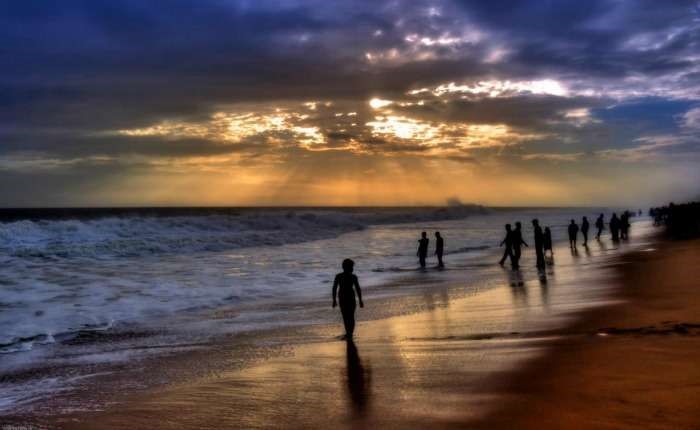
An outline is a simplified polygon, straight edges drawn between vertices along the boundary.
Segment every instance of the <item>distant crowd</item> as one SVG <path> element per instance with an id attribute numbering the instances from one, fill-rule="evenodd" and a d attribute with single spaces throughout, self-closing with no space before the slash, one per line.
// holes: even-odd
<path id="1" fill-rule="evenodd" d="M 523 245 L 529 247 L 522 237 L 522 224 L 516 221 L 514 230 L 510 224 L 505 225 L 506 234 L 500 246 L 505 246 L 504 253 L 499 263 L 502 267 L 509 258 L 514 271 L 518 269 L 521 256 L 521 249 Z M 541 228 L 538 219 L 532 219 L 534 235 L 534 245 L 536 257 L 536 267 L 541 270 L 545 268 L 545 257 L 548 252 L 553 257 L 552 237 L 550 227 Z M 635 215 L 628 211 L 624 211 L 619 218 L 615 212 L 608 223 L 612 238 L 615 242 L 628 239 L 630 224 L 630 218 Z M 590 228 L 588 218 L 583 216 L 580 226 L 572 218 L 567 228 L 569 243 L 572 250 L 576 250 L 579 231 L 583 239 L 583 246 L 588 247 L 588 235 Z M 596 240 L 600 240 L 602 233 L 605 229 L 605 223 L 604 214 L 600 214 L 595 222 L 596 231 Z"/>
<path id="2" fill-rule="evenodd" d="M 690 202 L 683 204 L 678 204 L 671 203 L 667 206 L 658 207 L 649 209 L 649 216 L 653 218 L 655 226 L 666 226 L 668 232 L 672 237 L 682 239 L 691 238 L 700 236 L 700 202 Z"/>

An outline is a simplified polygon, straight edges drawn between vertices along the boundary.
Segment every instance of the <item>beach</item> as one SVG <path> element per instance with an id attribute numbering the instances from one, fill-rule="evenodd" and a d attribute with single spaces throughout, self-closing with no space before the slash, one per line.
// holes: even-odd
<path id="1" fill-rule="evenodd" d="M 656 249 L 625 255 L 617 268 L 621 303 L 587 313 L 569 329 L 584 336 L 563 338 L 553 349 L 553 353 L 535 361 L 507 381 L 504 388 L 511 399 L 505 407 L 483 419 L 474 428 L 513 428 L 668 429 L 700 429 L 700 277 L 700 240 L 674 242 L 666 241 L 658 243 Z"/>
<path id="2" fill-rule="evenodd" d="M 340 339 L 340 324 L 319 324 L 260 333 L 212 349 L 156 360 L 171 372 L 198 367 L 209 370 L 152 388 L 106 393 L 104 389 L 121 386 L 128 371 L 101 379 L 102 384 L 80 394 L 102 399 L 98 408 L 11 417 L 13 424 L 32 423 L 50 428 L 329 428 L 493 428 L 541 426 L 553 428 L 622 428 L 633 425 L 648 428 L 694 428 L 697 387 L 693 356 L 697 351 L 693 270 L 699 256 L 697 242 L 670 243 L 640 235 L 626 244 L 628 253 L 592 242 L 588 253 L 571 254 L 564 245 L 556 246 L 554 264 L 548 267 L 544 279 L 527 266 L 517 275 L 504 268 L 498 280 L 467 291 L 437 282 L 413 298 L 365 299 L 369 318 L 361 318 L 353 344 Z M 372 307 L 397 306 L 407 310 L 406 300 L 423 304 L 401 314 L 370 314 Z M 137 365 L 151 376 L 160 372 L 145 362 Z"/>
<path id="3" fill-rule="evenodd" d="M 523 428 L 549 426 L 553 428 L 624 428 L 625 424 L 653 428 L 693 428 L 698 385 L 691 383 L 698 370 L 693 357 L 697 352 L 693 283 L 699 255 L 697 242 L 667 243 L 654 238 L 648 223 L 637 223 L 631 240 L 614 246 L 607 238 L 573 254 L 562 242 L 555 247 L 555 255 L 542 276 L 534 268 L 534 257 L 526 252 L 520 272 L 496 266 L 493 251 L 481 272 L 465 267 L 444 274 L 450 281 L 440 282 L 440 276 L 410 273 L 396 280 L 393 288 L 414 288 L 412 294 L 400 296 L 379 294 L 391 285 L 365 291 L 365 309 L 358 309 L 359 324 L 353 344 L 341 340 L 339 314 L 326 303 L 319 303 L 336 322 L 257 331 L 179 349 L 175 354 L 134 360 L 102 369 L 79 390 L 45 399 L 27 413 L 5 416 L 6 423 L 51 428 L 85 429 L 100 428 L 378 428 Z M 161 384 L 144 383 L 157 380 L 168 381 Z"/>

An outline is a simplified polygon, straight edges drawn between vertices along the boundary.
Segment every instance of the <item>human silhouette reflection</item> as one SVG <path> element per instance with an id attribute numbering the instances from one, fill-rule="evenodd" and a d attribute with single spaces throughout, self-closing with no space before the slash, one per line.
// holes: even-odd
<path id="1" fill-rule="evenodd" d="M 544 306 L 547 306 L 549 303 L 549 295 L 548 282 L 547 273 L 544 271 L 539 271 L 539 281 L 541 293 L 541 301 Z"/>
<path id="2" fill-rule="evenodd" d="M 352 339 L 348 339 L 346 343 L 346 361 L 347 383 L 348 393 L 352 408 L 355 417 L 361 417 L 365 415 L 370 400 L 371 380 L 371 367 L 363 365 L 356 346 Z"/>
<path id="3" fill-rule="evenodd" d="M 526 305 L 527 301 L 527 291 L 523 275 L 520 270 L 516 270 L 509 272 L 509 281 L 511 289 L 511 292 L 514 304 L 519 307 Z"/>

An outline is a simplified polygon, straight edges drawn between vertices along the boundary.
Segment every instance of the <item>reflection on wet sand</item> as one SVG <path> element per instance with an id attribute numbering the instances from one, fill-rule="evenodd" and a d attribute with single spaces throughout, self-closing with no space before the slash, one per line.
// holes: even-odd
<path id="1" fill-rule="evenodd" d="M 346 359 L 347 385 L 350 403 L 355 418 L 361 418 L 365 416 L 371 400 L 371 367 L 363 364 L 354 341 L 351 339 L 347 341 Z"/>
<path id="2" fill-rule="evenodd" d="M 522 272 L 518 269 L 509 272 L 509 283 L 511 288 L 511 292 L 513 300 L 513 304 L 517 307 L 523 307 L 527 306 L 527 291 L 525 283 Z"/>

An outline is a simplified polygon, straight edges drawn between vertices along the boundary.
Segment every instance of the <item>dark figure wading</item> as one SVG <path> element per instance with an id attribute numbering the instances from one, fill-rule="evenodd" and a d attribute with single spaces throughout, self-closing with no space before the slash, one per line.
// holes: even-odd
<path id="1" fill-rule="evenodd" d="M 352 338 L 355 325 L 355 311 L 356 307 L 355 292 L 356 290 L 360 307 L 364 307 L 362 297 L 361 290 L 357 276 L 353 274 L 354 266 L 354 262 L 350 259 L 345 259 L 342 263 L 343 272 L 336 275 L 332 290 L 333 303 L 332 305 L 334 309 L 339 302 L 345 328 L 347 338 Z M 336 302 L 336 295 L 338 299 Z"/>
<path id="2" fill-rule="evenodd" d="M 534 230 L 534 240 L 536 256 L 536 267 L 541 270 L 545 269 L 544 248 L 544 235 L 542 230 L 537 219 L 533 219 L 532 223 Z"/>
<path id="3" fill-rule="evenodd" d="M 444 240 L 441 235 L 440 232 L 435 232 L 436 242 L 436 248 L 435 255 L 437 256 L 438 262 L 438 267 L 443 268 L 444 266 L 443 260 L 444 248 Z"/>
<path id="4" fill-rule="evenodd" d="M 595 223 L 595 225 L 597 229 L 596 239 L 599 240 L 602 232 L 604 229 L 604 215 L 600 214 Z"/>
<path id="5" fill-rule="evenodd" d="M 572 219 L 568 227 L 568 232 L 570 247 L 575 249 L 577 240 L 577 235 L 579 230 L 579 226 L 574 222 L 576 221 Z"/>
<path id="6" fill-rule="evenodd" d="M 616 213 L 613 213 L 613 214 L 610 220 L 609 225 L 612 237 L 612 240 L 616 242 L 619 241 L 620 221 Z"/>
<path id="7" fill-rule="evenodd" d="M 418 240 L 419 244 L 417 254 L 421 268 L 426 268 L 426 261 L 428 250 L 429 240 L 426 232 L 421 232 L 421 239 Z"/>
<path id="8" fill-rule="evenodd" d="M 522 235 L 522 226 L 519 221 L 515 223 L 516 227 L 513 231 L 512 248 L 512 253 L 513 269 L 519 269 L 519 262 L 521 255 L 521 246 L 524 245 L 527 247 L 529 247 L 527 243 L 523 240 Z"/>
<path id="9" fill-rule="evenodd" d="M 506 234 L 503 240 L 500 244 L 502 248 L 505 244 L 505 250 L 503 255 L 499 263 L 502 267 L 507 259 L 510 258 L 512 267 L 515 267 L 515 262 L 513 252 L 513 232 L 509 223 L 505 225 Z"/>

